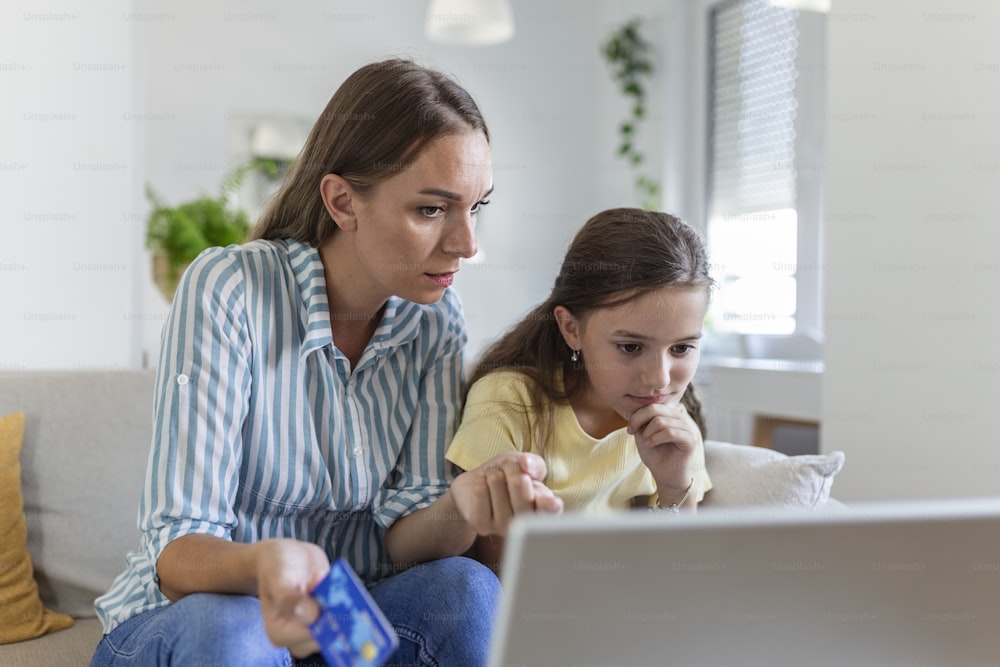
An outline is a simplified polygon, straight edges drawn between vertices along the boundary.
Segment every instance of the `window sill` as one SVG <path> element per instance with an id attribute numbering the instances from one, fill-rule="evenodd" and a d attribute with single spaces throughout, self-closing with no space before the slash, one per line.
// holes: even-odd
<path id="1" fill-rule="evenodd" d="M 824 365 L 820 360 L 753 359 L 730 357 L 710 357 L 702 357 L 697 383 L 701 381 L 710 387 L 712 405 L 747 412 L 754 415 L 813 422 L 819 422 L 821 409 L 821 384 Z"/>

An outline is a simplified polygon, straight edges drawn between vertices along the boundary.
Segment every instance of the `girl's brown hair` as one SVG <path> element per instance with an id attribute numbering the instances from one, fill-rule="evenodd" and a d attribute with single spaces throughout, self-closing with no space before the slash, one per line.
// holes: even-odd
<path id="1" fill-rule="evenodd" d="M 526 414 L 542 446 L 551 434 L 555 404 L 569 402 L 585 389 L 584 365 L 571 362 L 570 351 L 561 334 L 553 310 L 561 304 L 579 319 L 594 309 L 623 305 L 651 289 L 704 287 L 708 291 L 713 285 L 704 244 L 694 230 L 680 219 L 665 213 L 629 208 L 616 208 L 599 213 L 586 222 L 573 239 L 549 297 L 486 349 L 473 371 L 468 386 L 491 372 L 506 370 L 519 372 L 527 376 L 533 401 L 536 406 L 549 406 L 539 415 Z M 700 402 L 693 384 L 689 384 L 681 401 L 705 438 L 707 433 Z"/>
<path id="2" fill-rule="evenodd" d="M 300 154 L 280 189 L 271 200 L 251 235 L 255 239 L 295 239 L 317 247 L 329 238 L 337 228 L 321 200 L 319 187 L 322 177 L 331 173 L 341 176 L 362 195 L 367 194 L 374 186 L 407 168 L 427 144 L 441 136 L 469 131 L 482 131 L 489 141 L 489 134 L 484 120 L 472 96 L 456 82 L 443 74 L 403 59 L 391 59 L 364 66 L 349 76 L 333 95 L 312 129 Z"/>

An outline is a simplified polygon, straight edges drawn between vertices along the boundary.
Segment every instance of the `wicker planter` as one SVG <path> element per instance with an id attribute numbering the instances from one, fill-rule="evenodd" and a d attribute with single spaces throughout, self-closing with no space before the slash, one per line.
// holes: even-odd
<path id="1" fill-rule="evenodd" d="M 172 302 L 179 280 L 188 264 L 177 265 L 173 265 L 165 252 L 161 250 L 153 251 L 152 260 L 152 275 L 154 283 L 168 302 Z"/>

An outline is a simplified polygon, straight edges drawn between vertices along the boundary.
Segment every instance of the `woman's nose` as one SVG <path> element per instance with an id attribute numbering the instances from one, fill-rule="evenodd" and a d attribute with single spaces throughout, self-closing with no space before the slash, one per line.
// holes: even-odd
<path id="1" fill-rule="evenodd" d="M 475 226 L 476 220 L 475 215 L 469 212 L 460 215 L 456 215 L 449 226 L 449 232 L 443 249 L 450 254 L 454 254 L 467 259 L 473 257 L 478 251 L 478 246 L 475 234 Z"/>

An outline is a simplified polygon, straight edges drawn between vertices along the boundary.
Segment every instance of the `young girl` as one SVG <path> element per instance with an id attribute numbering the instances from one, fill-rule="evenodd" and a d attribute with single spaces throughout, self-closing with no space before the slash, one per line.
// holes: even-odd
<path id="1" fill-rule="evenodd" d="M 633 209 L 611 209 L 593 216 L 573 239 L 549 298 L 486 350 L 471 378 L 462 423 L 445 456 L 465 471 L 490 461 L 493 469 L 488 484 L 492 514 L 490 527 L 479 527 L 478 556 L 485 564 L 498 565 L 507 524 L 514 515 L 551 504 L 543 491 L 550 490 L 569 511 L 596 512 L 640 506 L 671 511 L 693 511 L 711 484 L 703 463 L 704 420 L 691 381 L 698 364 L 700 339 L 712 284 L 703 243 L 689 226 L 669 214 Z M 525 479 L 524 471 L 543 468 L 544 484 Z M 510 462 L 498 466 L 496 457 L 506 453 Z"/>

